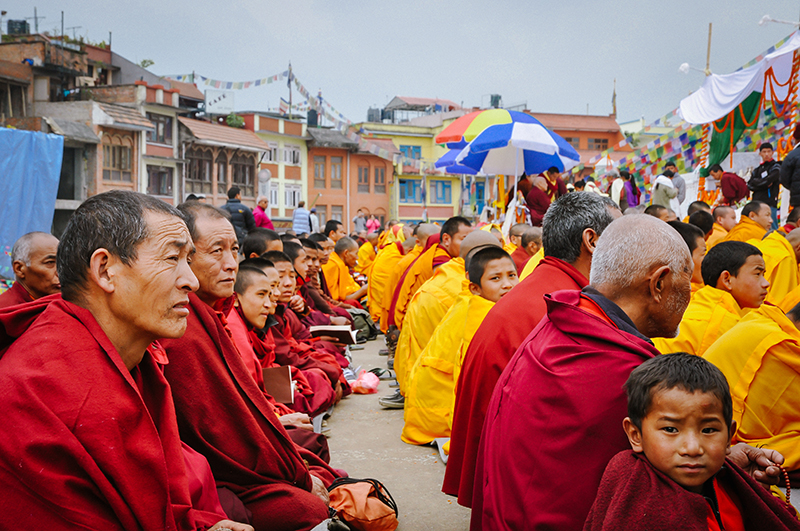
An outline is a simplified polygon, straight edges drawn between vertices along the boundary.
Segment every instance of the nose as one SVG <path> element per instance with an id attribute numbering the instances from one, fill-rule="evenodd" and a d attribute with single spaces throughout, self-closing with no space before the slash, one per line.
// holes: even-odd
<path id="1" fill-rule="evenodd" d="M 235 251 L 230 253 L 223 253 L 224 259 L 223 267 L 225 271 L 235 271 L 238 267 L 238 262 L 237 257 Z"/>
<path id="2" fill-rule="evenodd" d="M 701 455 L 703 451 L 699 436 L 692 431 L 685 432 L 681 438 L 681 454 L 685 455 L 694 456 Z"/>
<path id="3" fill-rule="evenodd" d="M 191 269 L 190 265 L 185 260 L 181 264 L 179 271 L 178 282 L 179 289 L 193 292 L 199 290 L 199 281 Z"/>

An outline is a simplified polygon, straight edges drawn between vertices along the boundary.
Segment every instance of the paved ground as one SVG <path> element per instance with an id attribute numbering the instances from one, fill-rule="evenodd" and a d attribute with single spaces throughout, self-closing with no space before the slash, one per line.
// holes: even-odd
<path id="1" fill-rule="evenodd" d="M 352 395 L 341 402 L 327 422 L 330 429 L 328 433 L 333 466 L 347 470 L 352 477 L 377 479 L 383 482 L 396 501 L 399 511 L 400 531 L 433 530 L 466 530 L 469 526 L 469 510 L 458 505 L 455 499 L 442 493 L 441 488 L 445 468 L 433 447 L 407 445 L 400 440 L 403 423 L 403 410 L 383 410 L 378 403 L 378 397 L 395 391 L 388 386 L 389 381 L 381 381 L 378 394 L 364 395 Z M 378 349 L 385 347 L 382 335 L 378 340 L 367 343 L 363 351 L 353 351 L 354 364 L 368 370 L 375 367 L 386 368 L 386 356 L 378 356 Z"/>

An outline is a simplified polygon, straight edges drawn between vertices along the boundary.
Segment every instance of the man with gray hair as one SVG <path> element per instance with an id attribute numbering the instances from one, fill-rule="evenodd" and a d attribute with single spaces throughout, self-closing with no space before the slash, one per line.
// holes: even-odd
<path id="1" fill-rule="evenodd" d="M 59 293 L 61 289 L 56 264 L 56 258 L 59 241 L 49 233 L 39 232 L 30 232 L 19 238 L 14 244 L 11 254 L 12 266 L 15 276 L 15 281 L 12 287 L 0 295 L 0 308 L 12 306 L 35 300 L 48 295 Z"/>

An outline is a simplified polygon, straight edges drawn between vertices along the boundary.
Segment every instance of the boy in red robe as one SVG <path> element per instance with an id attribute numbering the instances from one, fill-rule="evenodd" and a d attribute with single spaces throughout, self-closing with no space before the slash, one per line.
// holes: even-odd
<path id="1" fill-rule="evenodd" d="M 628 415 L 622 423 L 632 449 L 621 452 L 611 460 L 602 478 L 597 497 L 584 526 L 584 531 L 609 531 L 630 529 L 712 531 L 747 531 L 800 530 L 795 511 L 773 496 L 725 456 L 736 428 L 731 395 L 725 376 L 713 365 L 700 357 L 684 353 L 675 353 L 652 358 L 633 370 L 625 385 L 628 402 Z"/>

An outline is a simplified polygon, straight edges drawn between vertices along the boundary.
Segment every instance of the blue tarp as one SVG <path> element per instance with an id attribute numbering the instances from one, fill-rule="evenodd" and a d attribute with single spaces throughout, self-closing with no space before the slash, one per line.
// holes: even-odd
<path id="1" fill-rule="evenodd" d="M 28 131 L 0 128 L 0 275 L 9 278 L 13 277 L 10 258 L 11 249 L 15 241 L 22 235 L 32 231 L 50 232 L 52 225 L 63 157 L 63 136 Z"/>

